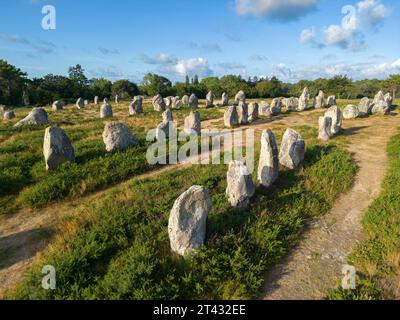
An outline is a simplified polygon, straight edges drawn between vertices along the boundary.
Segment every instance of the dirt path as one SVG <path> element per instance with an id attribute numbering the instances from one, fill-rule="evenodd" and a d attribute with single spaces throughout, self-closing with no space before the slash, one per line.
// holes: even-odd
<path id="1" fill-rule="evenodd" d="M 265 286 L 261 298 L 268 300 L 298 300 L 323 299 L 329 290 L 335 288 L 344 276 L 341 275 L 342 265 L 346 263 L 346 257 L 354 245 L 362 239 L 361 228 L 361 219 L 363 214 L 378 194 L 387 169 L 387 161 L 386 148 L 389 138 L 395 134 L 400 123 L 400 117 L 398 116 L 376 117 L 344 122 L 345 134 L 351 136 L 348 150 L 353 153 L 359 168 L 354 185 L 350 191 L 339 198 L 330 212 L 319 220 L 312 222 L 304 233 L 299 243 L 286 258 L 283 262 L 271 270 L 266 276 Z"/>

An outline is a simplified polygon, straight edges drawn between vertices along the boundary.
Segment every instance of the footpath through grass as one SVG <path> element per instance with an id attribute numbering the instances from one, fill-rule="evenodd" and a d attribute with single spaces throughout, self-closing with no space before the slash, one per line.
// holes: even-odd
<path id="1" fill-rule="evenodd" d="M 356 246 L 348 260 L 349 264 L 354 265 L 357 271 L 357 290 L 343 290 L 340 288 L 332 292 L 329 296 L 330 299 L 361 300 L 370 299 L 388 299 L 399 298 L 400 294 L 399 290 L 400 272 L 400 133 L 392 138 L 388 145 L 387 150 L 389 161 L 389 169 L 383 184 L 381 193 L 367 211 L 362 221 L 364 234 L 366 238 L 363 242 Z M 397 293 L 390 290 L 392 289 L 396 290 L 397 286 Z M 385 282 L 390 285 L 384 285 Z"/>
<path id="2" fill-rule="evenodd" d="M 304 167 L 297 171 L 283 171 L 274 188 L 267 190 L 259 188 L 249 208 L 243 211 L 230 208 L 225 197 L 227 167 L 223 165 L 200 165 L 169 172 L 144 180 L 136 180 L 123 189 L 117 188 L 95 204 L 89 204 L 86 210 L 90 216 L 80 220 L 76 218 L 66 223 L 70 229 L 69 233 L 57 241 L 45 255 L 39 259 L 27 277 L 8 298 L 29 299 L 249 299 L 258 295 L 267 269 L 278 262 L 297 241 L 307 219 L 325 214 L 340 194 L 351 186 L 356 168 L 350 154 L 334 146 L 308 145 Z M 205 246 L 195 256 L 185 260 L 170 252 L 167 227 L 169 214 L 175 200 L 180 194 L 195 184 L 207 186 L 212 196 L 213 206 L 207 221 L 207 234 Z M 45 265 L 53 265 L 57 273 L 57 289 L 45 291 L 41 286 L 42 277 L 41 268 Z"/>

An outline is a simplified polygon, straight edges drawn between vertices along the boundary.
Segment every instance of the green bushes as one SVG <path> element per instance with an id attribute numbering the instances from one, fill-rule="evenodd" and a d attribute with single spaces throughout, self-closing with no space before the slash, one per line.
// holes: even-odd
<path id="1" fill-rule="evenodd" d="M 272 190 L 259 189 L 249 208 L 243 211 L 230 208 L 225 198 L 226 180 L 226 165 L 198 166 L 168 172 L 151 179 L 136 180 L 122 193 L 130 196 L 118 197 L 121 191 L 116 189 L 95 206 L 91 206 L 93 220 L 81 222 L 75 234 L 56 246 L 34 270 L 12 297 L 27 299 L 207 299 L 227 298 L 248 299 L 257 295 L 263 282 L 265 271 L 279 260 L 295 242 L 304 225 L 304 219 L 324 214 L 338 194 L 349 188 L 356 168 L 349 154 L 337 148 L 312 146 L 307 149 L 305 167 L 297 172 L 285 170 Z M 167 228 L 169 213 L 175 199 L 183 192 L 195 183 L 210 187 L 213 203 L 213 207 L 207 222 L 206 245 L 193 257 L 185 261 L 170 252 Z M 46 291 L 41 289 L 41 263 L 55 266 L 57 273 L 57 291 Z"/>
<path id="2" fill-rule="evenodd" d="M 367 211 L 362 221 L 363 229 L 366 239 L 355 247 L 349 258 L 349 263 L 355 266 L 358 274 L 357 279 L 357 289 L 353 292 L 346 290 L 338 289 L 329 295 L 329 299 L 375 299 L 390 298 L 391 293 L 383 291 L 379 284 L 379 279 L 384 278 L 396 277 L 400 275 L 400 203 L 399 199 L 400 189 L 400 135 L 397 135 L 392 138 L 387 147 L 387 151 L 390 162 L 388 172 L 383 184 L 381 193 Z"/>

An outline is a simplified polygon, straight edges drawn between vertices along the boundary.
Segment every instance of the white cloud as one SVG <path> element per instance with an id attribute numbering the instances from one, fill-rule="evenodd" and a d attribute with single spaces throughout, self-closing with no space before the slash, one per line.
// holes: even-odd
<path id="1" fill-rule="evenodd" d="M 236 10 L 238 15 L 243 16 L 248 16 L 265 17 L 270 19 L 287 21 L 288 20 L 294 20 L 312 11 L 316 8 L 316 0 L 236 0 Z"/>
<path id="2" fill-rule="evenodd" d="M 206 59 L 200 57 L 198 58 L 193 58 L 186 60 L 181 60 L 174 66 L 173 70 L 177 75 L 184 76 L 187 74 L 190 76 L 196 74 L 201 77 L 205 77 L 209 76 L 213 74 L 213 72 L 210 68 Z"/>
<path id="3" fill-rule="evenodd" d="M 312 42 L 315 41 L 315 31 L 311 28 L 307 28 L 302 31 L 300 37 L 300 42 L 303 44 L 307 44 Z"/>
<path id="4" fill-rule="evenodd" d="M 375 30 L 382 24 L 389 14 L 389 9 L 379 0 L 361 0 L 354 6 L 347 5 L 342 8 L 342 14 L 344 14 L 344 18 L 342 20 L 341 25 L 333 24 L 324 29 L 325 37 L 327 44 L 339 46 L 344 49 L 348 49 L 352 51 L 359 51 L 364 50 L 367 46 L 364 39 L 364 31 L 369 30 Z"/>

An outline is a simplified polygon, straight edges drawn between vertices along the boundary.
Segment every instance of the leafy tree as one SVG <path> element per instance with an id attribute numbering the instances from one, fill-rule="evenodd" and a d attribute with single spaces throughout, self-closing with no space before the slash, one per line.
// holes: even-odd
<path id="1" fill-rule="evenodd" d="M 185 84 L 188 85 L 190 84 L 190 80 L 188 75 L 186 75 L 185 80 Z"/>
<path id="2" fill-rule="evenodd" d="M 199 80 L 198 75 L 194 75 L 193 80 L 193 84 L 195 85 L 199 84 Z"/>
<path id="3" fill-rule="evenodd" d="M 102 78 L 98 79 L 91 79 L 89 85 L 90 90 L 91 94 L 92 97 L 97 96 L 101 98 L 103 98 L 110 97 L 112 93 L 112 82 L 106 79 Z"/>
<path id="4" fill-rule="evenodd" d="M 22 99 L 25 82 L 27 81 L 26 76 L 27 74 L 23 72 L 19 69 L 3 60 L 0 60 L 0 103 L 5 104 L 18 105 L 22 103 Z"/>
<path id="5" fill-rule="evenodd" d="M 88 80 L 86 76 L 85 75 L 84 70 L 80 64 L 75 65 L 77 66 L 70 67 L 68 71 L 69 77 L 72 81 L 77 83 L 80 85 L 86 85 L 88 82 Z"/>
<path id="6" fill-rule="evenodd" d="M 168 95 L 172 93 L 171 92 L 172 84 L 170 80 L 165 77 L 156 74 L 148 73 L 143 79 L 143 89 L 148 96 L 154 96 L 158 94 L 164 95 Z"/>
<path id="7" fill-rule="evenodd" d="M 112 84 L 112 95 L 114 96 L 119 95 L 117 96 L 121 99 L 129 99 L 138 94 L 139 92 L 137 85 L 132 82 L 128 80 L 119 80 Z"/>
<path id="8" fill-rule="evenodd" d="M 208 77 L 210 78 L 206 78 L 202 79 L 201 84 L 203 84 L 207 89 L 207 91 L 212 91 L 215 95 L 220 96 L 221 96 L 223 92 L 223 88 L 221 87 L 219 79 L 216 77 Z"/>

